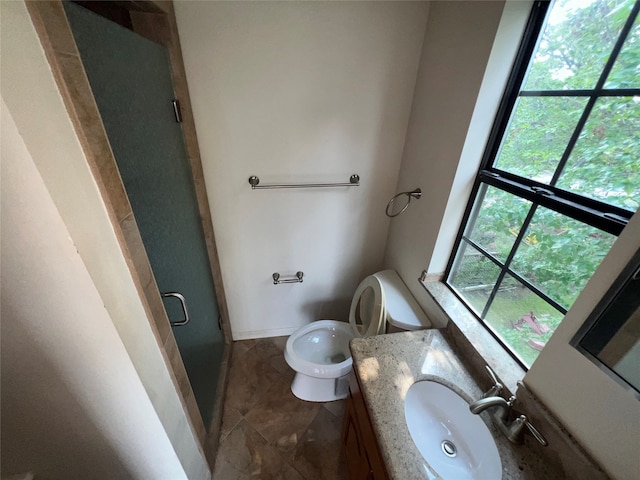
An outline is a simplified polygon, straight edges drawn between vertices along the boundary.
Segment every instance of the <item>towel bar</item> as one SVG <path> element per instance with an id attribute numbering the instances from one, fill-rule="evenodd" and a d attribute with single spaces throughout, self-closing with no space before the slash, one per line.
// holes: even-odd
<path id="1" fill-rule="evenodd" d="M 333 183 L 315 184 L 311 183 L 299 184 L 271 184 L 259 185 L 260 181 L 258 177 L 254 175 L 249 177 L 248 181 L 252 189 L 269 189 L 292 188 L 315 188 L 338 187 L 346 187 L 359 186 L 359 182 L 360 178 L 358 174 L 354 174 L 350 176 L 348 183 Z"/>

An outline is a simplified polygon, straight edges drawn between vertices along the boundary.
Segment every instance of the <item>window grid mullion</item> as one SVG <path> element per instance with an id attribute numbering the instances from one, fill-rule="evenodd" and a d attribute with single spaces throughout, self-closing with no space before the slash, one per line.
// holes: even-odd
<path id="1" fill-rule="evenodd" d="M 557 165 L 553 176 L 549 184 L 555 186 L 569 158 L 592 111 L 596 101 L 599 97 L 593 93 L 589 99 L 577 124 Z"/>
<path id="2" fill-rule="evenodd" d="M 531 290 L 548 303 L 563 314 L 563 315 L 567 313 L 567 309 L 554 300 L 548 295 L 535 285 L 512 269 L 508 269 L 508 273 L 518 280 L 524 285 Z"/>
<path id="3" fill-rule="evenodd" d="M 627 19 L 611 52 L 611 54 L 603 69 L 603 70 L 594 90 L 598 91 L 602 91 L 607 78 L 612 69 L 625 42 L 632 28 L 640 9 L 640 1 L 636 1 Z"/>
<path id="4" fill-rule="evenodd" d="M 486 257 L 490 260 L 499 268 L 503 267 L 504 263 L 502 262 L 494 256 L 487 250 L 476 242 L 465 235 L 461 238 L 467 243 L 480 252 Z"/>
<path id="5" fill-rule="evenodd" d="M 486 318 L 486 315 L 491 305 L 506 274 L 510 269 L 510 265 L 515 255 L 518 248 L 524 237 L 538 206 L 537 204 L 532 204 L 527 215 L 524 220 L 514 243 L 503 265 L 487 302 L 482 312 L 481 317 L 482 319 Z"/>
<path id="6" fill-rule="evenodd" d="M 514 269 L 506 268 L 507 273 L 515 278 L 528 288 L 531 290 L 544 300 L 550 304 L 564 315 L 568 311 L 565 307 L 561 305 L 526 278 L 517 273 Z M 484 256 L 502 270 L 504 266 L 504 264 L 483 247 L 465 235 L 463 235 L 462 240 L 480 252 Z"/>
<path id="7" fill-rule="evenodd" d="M 613 67 L 633 25 L 640 9 L 640 1 L 636 1 L 628 18 L 619 35 L 608 59 L 592 92 L 582 115 L 579 120 L 551 179 L 550 184 L 555 186 L 561 175 L 589 117 L 597 100 L 601 96 L 607 78 Z"/>
<path id="8" fill-rule="evenodd" d="M 595 91 L 599 97 L 607 97 L 616 96 L 614 97 L 636 96 L 640 95 L 640 88 L 626 88 L 624 89 L 603 89 L 596 91 L 592 89 L 564 90 L 542 90 L 538 91 L 528 90 L 523 90 L 519 92 L 519 97 L 588 97 L 593 95 Z"/>

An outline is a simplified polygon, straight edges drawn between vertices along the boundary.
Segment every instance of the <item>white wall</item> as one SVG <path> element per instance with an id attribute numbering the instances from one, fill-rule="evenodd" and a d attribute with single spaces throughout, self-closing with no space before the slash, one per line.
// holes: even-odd
<path id="1" fill-rule="evenodd" d="M 3 101 L 1 118 L 2 148 L 2 236 L 1 240 L 2 322 L 1 341 L 2 381 L 2 476 L 32 471 L 37 478 L 52 479 L 85 478 L 104 479 L 123 478 L 176 480 L 187 477 L 120 338 L 53 202 Z"/>
<path id="2" fill-rule="evenodd" d="M 402 162 L 397 191 L 405 191 L 420 187 L 423 193 L 421 200 L 414 200 L 406 212 L 391 221 L 384 265 L 397 270 L 413 294 L 430 316 L 436 327 L 445 322 L 430 311 L 427 294 L 417 281 L 430 262 L 441 226 L 471 120 L 504 5 L 503 1 L 489 2 L 431 2 L 430 9 Z M 472 165 L 467 171 L 475 171 Z M 482 151 L 477 153 L 478 162 Z M 463 198 L 462 208 L 467 204 Z M 448 252 L 438 254 L 448 256 Z"/>
<path id="3" fill-rule="evenodd" d="M 7 105 L 2 110 L 10 113 L 33 161 L 52 199 L 121 339 L 168 437 L 189 478 L 199 479 L 208 478 L 209 469 L 198 441 L 190 426 L 180 397 L 139 297 L 96 183 L 90 171 L 33 25 L 23 2 L 2 2 L 1 28 L 2 64 L 0 70 L 2 99 Z M 99 375 L 97 368 L 93 375 Z"/>
<path id="4" fill-rule="evenodd" d="M 506 1 L 485 71 L 456 171 L 449 193 L 436 241 L 427 269 L 430 274 L 440 274 L 445 270 L 455 238 L 458 232 L 490 131 L 514 60 L 518 50 L 520 40 L 524 31 L 533 2 L 528 0 Z"/>
<path id="5" fill-rule="evenodd" d="M 625 479 L 637 478 L 640 473 L 640 462 L 638 454 L 640 445 L 640 401 L 609 377 L 569 344 L 572 338 L 640 246 L 640 214 L 636 213 L 631 220 L 563 320 L 524 378 L 525 382 L 538 396 L 563 422 L 568 429 L 614 478 Z"/>
<path id="6" fill-rule="evenodd" d="M 321 318 L 346 319 L 351 297 L 361 278 L 381 268 L 389 222 L 383 211 L 395 189 L 427 15 L 425 2 L 177 2 L 175 7 L 200 146 L 234 339 L 288 334 L 303 324 Z M 347 181 L 352 172 L 361 175 L 361 187 L 329 189 L 251 191 L 247 180 L 250 175 L 258 175 L 262 183 Z M 304 272 L 304 284 L 273 286 L 271 276 L 274 271 L 288 277 L 299 270 Z"/>

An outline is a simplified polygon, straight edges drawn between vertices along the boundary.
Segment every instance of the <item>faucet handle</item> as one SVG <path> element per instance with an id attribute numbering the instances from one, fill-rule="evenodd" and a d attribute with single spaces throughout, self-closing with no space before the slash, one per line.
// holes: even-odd
<path id="1" fill-rule="evenodd" d="M 508 439 L 514 443 L 518 443 L 519 444 L 523 442 L 524 430 L 525 426 L 532 435 L 541 445 L 545 446 L 549 445 L 547 441 L 541 433 L 530 423 L 525 415 L 521 415 L 513 421 L 509 426 L 507 435 Z"/>
<path id="2" fill-rule="evenodd" d="M 491 368 L 487 365 L 484 366 L 490 378 L 494 385 L 486 392 L 484 393 L 483 398 L 499 395 L 503 389 L 503 385 L 499 382 L 496 375 Z"/>
<path id="3" fill-rule="evenodd" d="M 527 417 L 523 415 L 525 421 L 525 425 L 534 438 L 542 445 L 544 446 L 548 446 L 548 443 L 544 436 L 525 418 Z"/>

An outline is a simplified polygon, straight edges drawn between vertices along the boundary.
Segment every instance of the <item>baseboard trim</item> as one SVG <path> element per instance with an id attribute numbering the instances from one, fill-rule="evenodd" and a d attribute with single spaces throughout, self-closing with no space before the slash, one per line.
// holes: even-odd
<path id="1" fill-rule="evenodd" d="M 291 327 L 271 329 L 242 331 L 238 332 L 233 331 L 232 336 L 234 341 L 252 339 L 273 337 L 282 336 L 286 336 L 290 335 L 297 330 L 300 326 L 296 327 Z"/>

